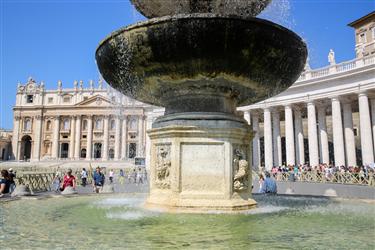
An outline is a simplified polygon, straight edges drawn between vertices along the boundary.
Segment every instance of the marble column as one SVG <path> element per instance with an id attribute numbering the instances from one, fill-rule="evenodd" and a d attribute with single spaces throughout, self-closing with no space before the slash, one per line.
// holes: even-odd
<path id="1" fill-rule="evenodd" d="M 295 133 L 296 159 L 297 164 L 301 164 L 301 165 L 305 164 L 305 160 L 304 143 L 303 124 L 301 109 L 300 107 L 296 107 L 294 111 L 294 117 Z"/>
<path id="2" fill-rule="evenodd" d="M 258 168 L 260 167 L 260 138 L 259 133 L 260 129 L 259 128 L 259 115 L 258 113 L 254 113 L 251 117 L 252 117 L 252 127 L 254 132 L 254 136 L 252 141 L 253 157 L 252 155 L 253 163 L 253 167 Z"/>
<path id="3" fill-rule="evenodd" d="M 272 130 L 271 117 L 271 113 L 269 108 L 265 108 L 264 111 L 264 149 L 265 169 L 267 170 L 271 170 L 273 166 L 273 155 L 272 136 Z"/>
<path id="4" fill-rule="evenodd" d="M 81 115 L 77 115 L 76 117 L 75 128 L 75 136 L 74 153 L 74 158 L 77 160 L 81 159 L 80 158 L 81 134 L 81 122 L 82 120 Z M 87 153 L 87 148 L 86 151 Z"/>
<path id="5" fill-rule="evenodd" d="M 375 99 L 371 99 L 371 109 L 372 125 L 373 141 L 374 151 L 375 153 Z"/>
<path id="6" fill-rule="evenodd" d="M 315 104 L 312 102 L 308 102 L 307 106 L 308 116 L 308 135 L 309 155 L 309 162 L 310 166 L 318 166 L 319 164 L 319 149 L 318 142 L 316 118 L 316 113 Z"/>
<path id="7" fill-rule="evenodd" d="M 281 166 L 282 164 L 282 156 L 281 143 L 280 124 L 280 114 L 278 110 L 273 110 L 272 114 L 272 118 L 273 138 L 273 165 L 276 166 Z"/>
<path id="8" fill-rule="evenodd" d="M 109 116 L 104 116 L 103 140 L 102 160 L 104 161 L 108 160 L 108 156 L 109 142 Z"/>
<path id="9" fill-rule="evenodd" d="M 291 105 L 286 105 L 285 108 L 285 132 L 286 152 L 286 157 L 287 165 L 295 165 L 295 153 L 294 134 L 293 114 L 293 111 Z"/>
<path id="10" fill-rule="evenodd" d="M 340 100 L 337 98 L 339 97 L 335 97 L 331 99 L 332 111 L 332 127 L 333 133 L 334 155 L 334 162 L 335 166 L 340 166 L 345 165 L 345 149 L 344 144 L 343 129 L 341 111 L 341 105 Z"/>
<path id="11" fill-rule="evenodd" d="M 146 118 L 142 115 L 138 117 L 138 145 L 137 156 L 139 157 L 143 157 L 144 155 L 144 122 L 144 118 Z"/>
<path id="12" fill-rule="evenodd" d="M 55 117 L 54 118 L 53 132 L 52 147 L 52 158 L 58 158 L 59 142 L 59 136 L 60 122 L 60 118 L 61 117 L 57 116 Z"/>
<path id="13" fill-rule="evenodd" d="M 20 122 L 21 117 L 17 115 L 15 115 L 14 118 L 13 128 L 12 141 L 12 145 L 13 155 L 12 159 L 16 160 L 20 160 L 19 152 L 18 148 L 19 140 Z"/>
<path id="14" fill-rule="evenodd" d="M 122 129 L 121 146 L 121 159 L 123 159 L 123 160 L 127 158 L 127 137 L 128 133 L 127 126 L 128 116 L 125 115 L 123 120 L 122 121 Z"/>
<path id="15" fill-rule="evenodd" d="M 115 160 L 117 160 L 119 159 L 121 154 L 120 150 L 121 130 L 121 121 L 119 116 L 116 116 L 115 123 L 115 149 L 114 156 Z"/>
<path id="16" fill-rule="evenodd" d="M 76 124 L 76 117 L 74 116 L 72 116 L 70 122 L 70 137 L 69 154 L 69 158 L 72 159 L 74 158 L 75 148 L 75 142 Z"/>
<path id="17" fill-rule="evenodd" d="M 34 121 L 35 121 L 35 125 L 33 133 L 34 135 L 33 139 L 34 141 L 33 156 L 33 160 L 35 161 L 39 161 L 40 159 L 41 146 L 42 136 L 42 116 L 40 115 L 36 115 Z"/>
<path id="18" fill-rule="evenodd" d="M 328 136 L 326 122 L 326 107 L 324 106 L 319 106 L 318 109 L 318 115 L 319 131 L 320 151 L 320 162 L 322 163 L 329 164 L 329 155 Z"/>
<path id="19" fill-rule="evenodd" d="M 360 93 L 358 97 L 359 104 L 360 126 L 361 145 L 362 157 L 362 162 L 364 165 L 372 163 L 374 163 L 374 151 L 373 144 L 372 140 L 373 140 L 371 125 L 371 120 L 370 116 L 369 103 L 368 98 L 366 93 Z"/>
<path id="20" fill-rule="evenodd" d="M 351 103 L 343 103 L 343 123 L 344 127 L 345 143 L 346 157 L 346 161 L 348 166 L 356 166 L 356 157 L 355 142 L 355 138 L 353 128 L 352 108 Z"/>
<path id="21" fill-rule="evenodd" d="M 87 144 L 86 155 L 86 160 L 91 160 L 92 158 L 93 152 L 92 154 L 93 140 L 93 117 L 94 116 L 91 115 L 87 116 L 87 141 L 86 146 Z"/>

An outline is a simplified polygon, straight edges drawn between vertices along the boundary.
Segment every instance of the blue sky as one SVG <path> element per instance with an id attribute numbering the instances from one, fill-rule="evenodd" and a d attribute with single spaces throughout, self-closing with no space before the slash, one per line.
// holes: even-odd
<path id="1" fill-rule="evenodd" d="M 136 12 L 128 0 L 0 0 L 0 118 L 0 128 L 12 128 L 12 107 L 15 101 L 16 87 L 18 82 L 24 83 L 30 75 L 38 82 L 44 81 L 47 89 L 56 88 L 58 79 L 63 81 L 63 87 L 72 87 L 74 80 L 82 80 L 87 84 L 90 79 L 98 80 L 98 72 L 94 58 L 95 50 L 100 40 L 113 31 L 119 28 L 144 19 L 141 15 Z M 309 47 L 310 61 L 312 68 L 321 67 L 327 65 L 327 55 L 330 48 L 334 49 L 337 62 L 354 59 L 354 32 L 347 24 L 375 9 L 375 0 L 274 0 L 273 4 L 260 16 L 288 27 L 297 33 L 305 39 Z"/>

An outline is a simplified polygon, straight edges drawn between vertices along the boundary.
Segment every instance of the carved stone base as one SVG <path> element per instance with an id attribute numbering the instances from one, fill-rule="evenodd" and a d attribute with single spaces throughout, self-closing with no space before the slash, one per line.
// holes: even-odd
<path id="1" fill-rule="evenodd" d="M 249 126 L 245 122 L 240 126 L 233 126 L 231 121 L 219 123 L 214 120 L 203 122 L 197 121 L 198 126 L 192 126 L 191 120 L 188 126 L 172 125 L 152 129 L 148 131 L 151 140 L 150 193 L 145 207 L 164 208 L 168 211 L 183 212 L 202 212 L 215 210 L 228 211 L 248 210 L 257 204 L 251 197 L 251 171 L 248 163 L 251 151 L 250 144 L 252 137 Z"/>

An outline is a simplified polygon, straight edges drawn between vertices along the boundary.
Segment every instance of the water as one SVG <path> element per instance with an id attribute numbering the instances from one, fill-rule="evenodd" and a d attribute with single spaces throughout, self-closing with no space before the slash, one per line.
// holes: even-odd
<path id="1" fill-rule="evenodd" d="M 191 214 L 167 214 L 156 211 L 148 211 L 141 208 L 145 197 L 135 195 L 116 195 L 112 197 L 106 196 L 91 196 L 71 198 L 60 198 L 40 200 L 22 200 L 0 204 L 1 223 L 0 228 L 0 243 L 1 249 L 13 248 L 18 249 L 32 248 L 67 249 L 205 249 L 331 249 L 373 249 L 374 244 L 375 220 L 374 205 L 356 201 L 333 201 L 318 198 L 270 197 L 256 196 L 259 207 L 245 214 L 211 214 L 207 215 Z"/>

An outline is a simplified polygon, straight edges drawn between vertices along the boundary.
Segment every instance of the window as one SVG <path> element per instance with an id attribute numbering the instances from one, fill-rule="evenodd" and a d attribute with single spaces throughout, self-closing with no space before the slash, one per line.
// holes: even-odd
<path id="1" fill-rule="evenodd" d="M 366 43 L 366 37 L 365 33 L 361 33 L 360 35 L 359 33 L 359 43 Z"/>
<path id="2" fill-rule="evenodd" d="M 33 103 L 33 95 L 27 95 L 27 103 Z"/>
<path id="3" fill-rule="evenodd" d="M 69 136 L 65 135 L 61 137 L 64 139 L 68 139 L 68 137 Z"/>
<path id="4" fill-rule="evenodd" d="M 46 124 L 46 130 L 49 131 L 51 130 L 51 122 L 49 119 Z"/>
<path id="5" fill-rule="evenodd" d="M 128 146 L 128 158 L 135 158 L 136 154 L 136 152 L 137 144 L 135 143 L 130 143 Z"/>
<path id="6" fill-rule="evenodd" d="M 81 151 L 80 157 L 82 158 L 86 158 L 86 150 L 84 147 Z"/>
<path id="7" fill-rule="evenodd" d="M 113 130 L 114 130 L 116 125 L 115 124 L 115 120 L 111 120 L 110 125 L 110 129 Z"/>
<path id="8" fill-rule="evenodd" d="M 48 100 L 49 105 L 50 104 L 53 103 L 53 97 L 49 97 Z"/>
<path id="9" fill-rule="evenodd" d="M 114 159 L 114 151 L 115 150 L 111 149 L 109 151 L 109 157 L 110 159 Z"/>
<path id="10" fill-rule="evenodd" d="M 69 103 L 70 101 L 70 96 L 67 96 L 63 98 L 63 102 L 65 103 Z"/>
<path id="11" fill-rule="evenodd" d="M 85 120 L 84 119 L 82 127 L 83 131 L 86 131 L 87 130 L 87 126 L 88 122 L 89 121 Z"/>
<path id="12" fill-rule="evenodd" d="M 63 130 L 69 130 L 69 127 L 70 123 L 68 119 L 64 119 L 63 124 Z"/>
<path id="13" fill-rule="evenodd" d="M 31 120 L 30 119 L 26 119 L 24 122 L 24 130 L 27 131 L 31 131 Z"/>
<path id="14" fill-rule="evenodd" d="M 102 120 L 101 119 L 97 119 L 95 122 L 95 129 L 100 130 L 102 126 Z"/>
<path id="15" fill-rule="evenodd" d="M 116 102 L 116 97 L 112 96 L 114 97 L 111 98 L 112 102 Z"/>
<path id="16" fill-rule="evenodd" d="M 353 130 L 354 136 L 358 136 L 358 128 L 353 128 Z"/>
<path id="17" fill-rule="evenodd" d="M 88 97 L 86 96 L 82 99 L 84 100 L 88 100 Z"/>
<path id="18" fill-rule="evenodd" d="M 136 139 L 136 133 L 129 133 L 130 140 L 131 139 Z"/>
<path id="19" fill-rule="evenodd" d="M 137 130 L 137 119 L 136 118 L 132 118 L 130 121 L 129 126 L 130 130 Z"/>
<path id="20" fill-rule="evenodd" d="M 115 136 L 114 135 L 110 135 L 110 139 L 115 139 Z"/>
<path id="21" fill-rule="evenodd" d="M 81 136 L 85 139 L 87 138 L 87 135 L 85 135 Z"/>

